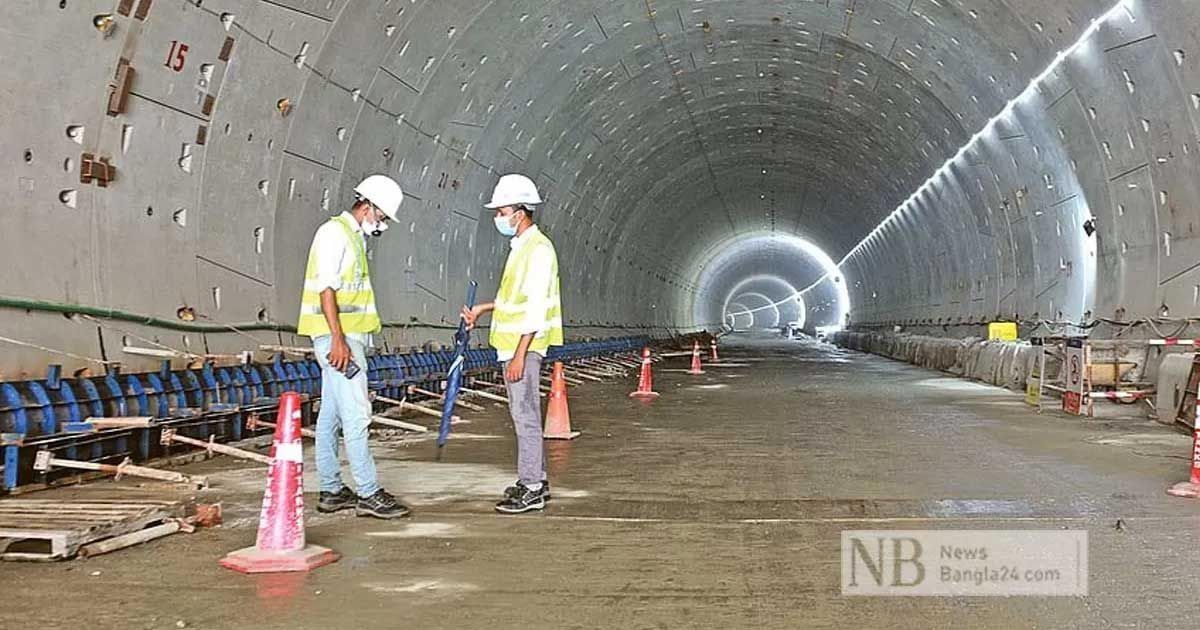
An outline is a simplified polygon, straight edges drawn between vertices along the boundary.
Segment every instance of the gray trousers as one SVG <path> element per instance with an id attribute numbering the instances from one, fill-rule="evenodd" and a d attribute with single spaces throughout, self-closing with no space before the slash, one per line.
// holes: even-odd
<path id="1" fill-rule="evenodd" d="M 546 478 L 541 403 L 539 384 L 543 357 L 533 352 L 527 352 L 525 360 L 523 380 L 516 382 L 506 382 L 510 411 L 517 439 L 517 465 L 519 481 L 526 484 L 536 484 Z"/>

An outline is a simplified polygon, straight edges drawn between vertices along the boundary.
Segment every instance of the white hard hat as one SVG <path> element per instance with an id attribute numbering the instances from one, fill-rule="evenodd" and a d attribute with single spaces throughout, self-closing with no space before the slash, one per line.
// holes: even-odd
<path id="1" fill-rule="evenodd" d="M 354 190 L 359 197 L 369 202 L 378 208 L 393 221 L 398 221 L 398 211 L 404 196 L 399 184 L 387 176 L 381 175 L 371 175 L 363 180 Z"/>
<path id="2" fill-rule="evenodd" d="M 485 205 L 486 208 L 495 209 L 507 206 L 518 205 L 534 206 L 543 203 L 534 182 L 524 175 L 516 174 L 509 174 L 501 177 L 494 189 L 491 202 Z"/>

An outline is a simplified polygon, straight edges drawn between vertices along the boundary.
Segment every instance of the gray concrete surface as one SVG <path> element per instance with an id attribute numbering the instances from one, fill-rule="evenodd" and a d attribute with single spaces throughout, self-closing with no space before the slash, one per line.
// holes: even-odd
<path id="1" fill-rule="evenodd" d="M 571 389 L 571 415 L 583 438 L 549 445 L 555 498 L 544 514 L 501 518 L 489 509 L 500 488 L 512 479 L 513 444 L 502 408 L 470 415 L 439 464 L 429 440 L 379 442 L 376 450 L 384 483 L 417 506 L 414 518 L 397 523 L 310 514 L 309 539 L 344 553 L 342 561 L 306 576 L 245 577 L 219 568 L 215 562 L 223 553 L 252 542 L 263 473 L 220 459 L 187 468 L 211 474 L 215 486 L 205 496 L 225 501 L 227 525 L 90 560 L 48 565 L 0 565 L 5 600 L 4 627 L 127 629 L 146 628 L 313 628 L 1184 628 L 1196 626 L 1195 583 L 1199 576 L 1197 503 L 1165 496 L 1164 488 L 1186 476 L 1189 438 L 1141 419 L 1084 420 L 1028 410 L 1015 392 L 960 380 L 884 358 L 810 343 L 743 337 L 725 355 L 749 367 L 710 370 L 701 378 L 661 370 L 655 384 L 664 396 L 648 405 L 626 398 L 633 381 L 592 384 Z M 839 595 L 839 535 L 845 529 L 1087 529 L 1090 537 L 1090 596 L 1077 598 L 849 598 Z M 112 491 L 112 483 L 58 492 Z"/>

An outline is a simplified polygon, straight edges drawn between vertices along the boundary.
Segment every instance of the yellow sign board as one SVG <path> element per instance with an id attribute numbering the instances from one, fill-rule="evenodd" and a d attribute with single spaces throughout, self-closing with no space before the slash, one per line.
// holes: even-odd
<path id="1" fill-rule="evenodd" d="M 1040 406 L 1042 389 L 1040 376 L 1038 377 L 1030 377 L 1027 382 L 1026 399 L 1026 403 L 1032 406 Z"/>
<path id="2" fill-rule="evenodd" d="M 1018 328 L 1016 322 L 994 322 L 989 324 L 988 328 L 989 340 L 1014 341 L 1018 340 Z"/>

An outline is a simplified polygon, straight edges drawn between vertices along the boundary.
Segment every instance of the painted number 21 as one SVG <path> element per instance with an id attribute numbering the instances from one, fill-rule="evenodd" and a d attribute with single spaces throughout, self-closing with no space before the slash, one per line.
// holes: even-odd
<path id="1" fill-rule="evenodd" d="M 186 54 L 189 49 L 188 45 L 173 40 L 165 66 L 179 73 L 184 67 Z"/>

